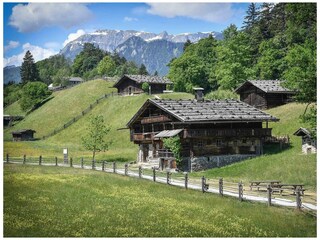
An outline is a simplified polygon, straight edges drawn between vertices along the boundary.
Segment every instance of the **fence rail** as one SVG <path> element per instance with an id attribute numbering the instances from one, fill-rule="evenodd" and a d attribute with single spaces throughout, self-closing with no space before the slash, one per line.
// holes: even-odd
<path id="1" fill-rule="evenodd" d="M 187 189 L 201 190 L 204 193 L 211 193 L 218 194 L 221 196 L 229 196 L 238 198 L 240 202 L 244 200 L 253 201 L 264 202 L 268 204 L 268 206 L 275 205 L 294 207 L 301 209 L 310 210 L 316 213 L 316 206 L 314 202 L 316 203 L 316 195 L 307 195 L 299 188 L 293 191 L 292 189 L 284 189 L 280 192 L 275 190 L 269 185 L 266 189 L 254 190 L 250 190 L 250 187 L 241 182 L 230 182 L 226 181 L 222 178 L 216 179 L 209 179 L 204 177 L 200 178 L 190 178 L 187 172 L 181 173 L 183 172 L 174 173 L 167 169 L 165 171 L 161 171 L 155 168 L 144 168 L 141 166 L 120 162 L 108 162 L 104 160 L 94 161 L 82 158 L 69 158 L 67 163 L 63 158 L 38 156 L 40 157 L 32 157 L 24 155 L 20 157 L 11 157 L 7 154 L 4 160 L 5 164 L 13 163 L 22 164 L 69 167 L 97 170 L 105 172 L 119 174 L 132 177 L 141 178 L 157 182 L 180 187 Z"/>

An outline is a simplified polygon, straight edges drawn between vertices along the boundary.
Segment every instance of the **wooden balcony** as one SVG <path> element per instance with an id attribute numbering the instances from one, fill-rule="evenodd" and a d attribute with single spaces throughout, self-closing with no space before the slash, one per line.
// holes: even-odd
<path id="1" fill-rule="evenodd" d="M 159 122 L 167 122 L 172 120 L 166 116 L 162 115 L 158 115 L 160 116 L 155 116 L 145 117 L 141 120 L 141 124 L 145 124 Z"/>
<path id="2" fill-rule="evenodd" d="M 262 129 L 185 129 L 184 132 L 184 138 L 203 137 L 266 137 L 271 136 L 271 128 L 266 128 Z"/>
<path id="3" fill-rule="evenodd" d="M 154 136 L 155 135 L 159 132 L 150 132 L 148 133 L 135 133 L 130 135 L 130 140 L 133 141 L 144 141 L 153 140 Z"/>

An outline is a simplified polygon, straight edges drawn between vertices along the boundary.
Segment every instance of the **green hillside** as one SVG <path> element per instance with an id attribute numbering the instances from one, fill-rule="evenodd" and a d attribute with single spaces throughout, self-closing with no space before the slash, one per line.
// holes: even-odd
<path id="1" fill-rule="evenodd" d="M 113 83 L 101 80 L 93 80 L 62 91 L 57 91 L 52 94 L 54 98 L 49 101 L 44 105 L 31 113 L 23 120 L 11 128 L 5 129 L 4 134 L 4 140 L 11 140 L 11 131 L 20 129 L 30 128 L 36 130 L 35 138 L 38 138 L 48 134 L 74 117 L 78 115 L 98 98 L 107 93 L 116 91 L 116 89 L 112 88 Z M 15 103 L 4 110 L 4 113 L 9 114 L 19 113 L 19 105 Z"/>

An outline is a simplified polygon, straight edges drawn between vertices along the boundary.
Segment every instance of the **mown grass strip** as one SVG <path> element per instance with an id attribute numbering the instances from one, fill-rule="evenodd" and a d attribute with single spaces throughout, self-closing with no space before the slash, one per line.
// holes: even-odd
<path id="1" fill-rule="evenodd" d="M 53 167 L 6 164 L 4 168 L 4 237 L 11 237 L 274 237 L 278 236 L 285 237 L 316 237 L 316 219 L 295 210 L 275 207 L 269 208 L 265 205 L 242 202 L 226 197 L 221 197 L 154 183 L 141 179 L 135 179 L 108 173 L 71 168 L 57 168 Z"/>

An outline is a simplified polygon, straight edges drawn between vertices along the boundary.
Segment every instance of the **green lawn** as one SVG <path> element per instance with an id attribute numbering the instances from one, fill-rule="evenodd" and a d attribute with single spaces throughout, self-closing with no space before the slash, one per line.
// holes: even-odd
<path id="1" fill-rule="evenodd" d="M 297 210 L 275 207 L 268 207 L 264 204 L 241 202 L 230 198 L 188 190 L 156 183 L 150 181 L 95 171 L 69 168 L 4 164 L 4 215 L 3 219 L 4 237 L 316 237 L 316 219 Z"/>

